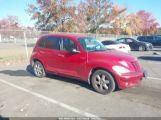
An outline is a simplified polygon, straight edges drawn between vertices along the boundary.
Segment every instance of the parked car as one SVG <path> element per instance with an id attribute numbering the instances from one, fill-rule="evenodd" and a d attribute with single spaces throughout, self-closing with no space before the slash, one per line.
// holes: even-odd
<path id="1" fill-rule="evenodd" d="M 107 41 L 102 41 L 102 44 L 106 46 L 106 48 L 111 49 L 117 50 L 123 52 L 127 53 L 131 51 L 131 48 L 129 47 L 130 46 L 122 43 L 117 42 L 119 41 L 105 40 Z"/>
<path id="2" fill-rule="evenodd" d="M 154 36 L 140 36 L 136 39 L 143 42 L 148 42 L 154 45 L 155 46 L 161 46 L 161 35 L 158 35 Z"/>
<path id="3" fill-rule="evenodd" d="M 143 51 L 149 51 L 153 49 L 153 45 L 150 43 L 146 42 L 142 42 L 132 38 L 121 38 L 116 40 L 118 41 L 118 42 L 129 45 L 131 49 L 131 50 L 136 51 L 134 50 Z"/>
<path id="4" fill-rule="evenodd" d="M 90 84 L 93 86 L 94 90 L 102 94 L 106 94 L 111 92 L 115 90 L 116 86 L 121 89 L 125 89 L 126 88 L 135 86 L 139 84 L 145 75 L 144 71 L 136 58 L 128 54 L 114 50 L 109 50 L 100 42 L 99 42 L 94 38 L 83 36 L 76 35 L 58 34 L 51 34 L 40 37 L 35 46 L 33 52 L 31 56 L 30 62 L 31 66 L 32 64 L 34 75 L 40 78 L 45 77 L 47 73 L 51 73 L 55 74 L 69 77 L 88 82 Z"/>

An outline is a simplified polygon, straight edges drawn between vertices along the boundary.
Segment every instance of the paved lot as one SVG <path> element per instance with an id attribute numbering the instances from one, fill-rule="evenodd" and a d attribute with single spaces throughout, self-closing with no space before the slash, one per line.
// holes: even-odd
<path id="1" fill-rule="evenodd" d="M 26 72 L 26 65 L 22 65 L 6 66 L 5 67 L 1 66 L 0 71 L 0 115 L 6 117 L 155 117 L 161 117 L 161 68 L 161 55 L 153 55 L 153 52 L 132 52 L 133 55 L 139 58 L 139 60 L 149 74 L 148 80 L 142 81 L 142 83 L 137 87 L 114 92 L 108 95 L 102 95 L 95 92 L 85 83 L 72 79 L 51 75 L 46 78 L 40 79 L 35 77 L 30 73 Z M 160 48 L 156 48 L 155 52 L 161 53 Z"/>

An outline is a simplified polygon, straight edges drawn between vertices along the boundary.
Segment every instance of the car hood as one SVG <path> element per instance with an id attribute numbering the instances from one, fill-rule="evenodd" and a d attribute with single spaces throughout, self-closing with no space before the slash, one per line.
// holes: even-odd
<path id="1" fill-rule="evenodd" d="M 105 51 L 95 52 L 91 53 L 94 54 L 95 58 L 96 56 L 98 60 L 99 59 L 107 61 L 107 60 L 113 62 L 124 61 L 128 62 L 132 62 L 137 60 L 137 58 L 136 58 L 131 55 L 127 53 L 122 52 L 114 50 L 107 50 Z"/>

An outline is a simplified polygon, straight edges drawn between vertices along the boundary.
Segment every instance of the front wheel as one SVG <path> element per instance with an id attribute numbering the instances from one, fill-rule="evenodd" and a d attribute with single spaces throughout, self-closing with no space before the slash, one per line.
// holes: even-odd
<path id="1" fill-rule="evenodd" d="M 39 77 L 40 78 L 47 76 L 46 75 L 43 65 L 42 66 L 41 62 L 37 61 L 35 62 L 34 63 L 33 68 L 35 76 Z"/>
<path id="2" fill-rule="evenodd" d="M 92 86 L 96 92 L 103 94 L 107 94 L 110 93 L 115 90 L 116 85 L 113 77 L 110 73 L 104 70 L 99 70 L 95 71 L 92 75 L 91 80 Z"/>
<path id="3" fill-rule="evenodd" d="M 140 46 L 139 47 L 139 51 L 146 51 L 146 47 L 142 45 Z"/>

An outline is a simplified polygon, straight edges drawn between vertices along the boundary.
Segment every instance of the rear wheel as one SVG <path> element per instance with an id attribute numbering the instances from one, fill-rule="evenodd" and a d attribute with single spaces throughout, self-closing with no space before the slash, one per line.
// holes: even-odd
<path id="1" fill-rule="evenodd" d="M 35 76 L 39 77 L 40 78 L 47 76 L 46 75 L 44 68 L 41 62 L 37 61 L 35 62 L 34 63 L 33 68 Z"/>
<path id="2" fill-rule="evenodd" d="M 113 76 L 108 72 L 104 70 L 96 70 L 92 75 L 91 80 L 92 86 L 94 89 L 96 91 L 102 94 L 107 94 L 115 90 L 115 86 L 116 86 Z"/>

